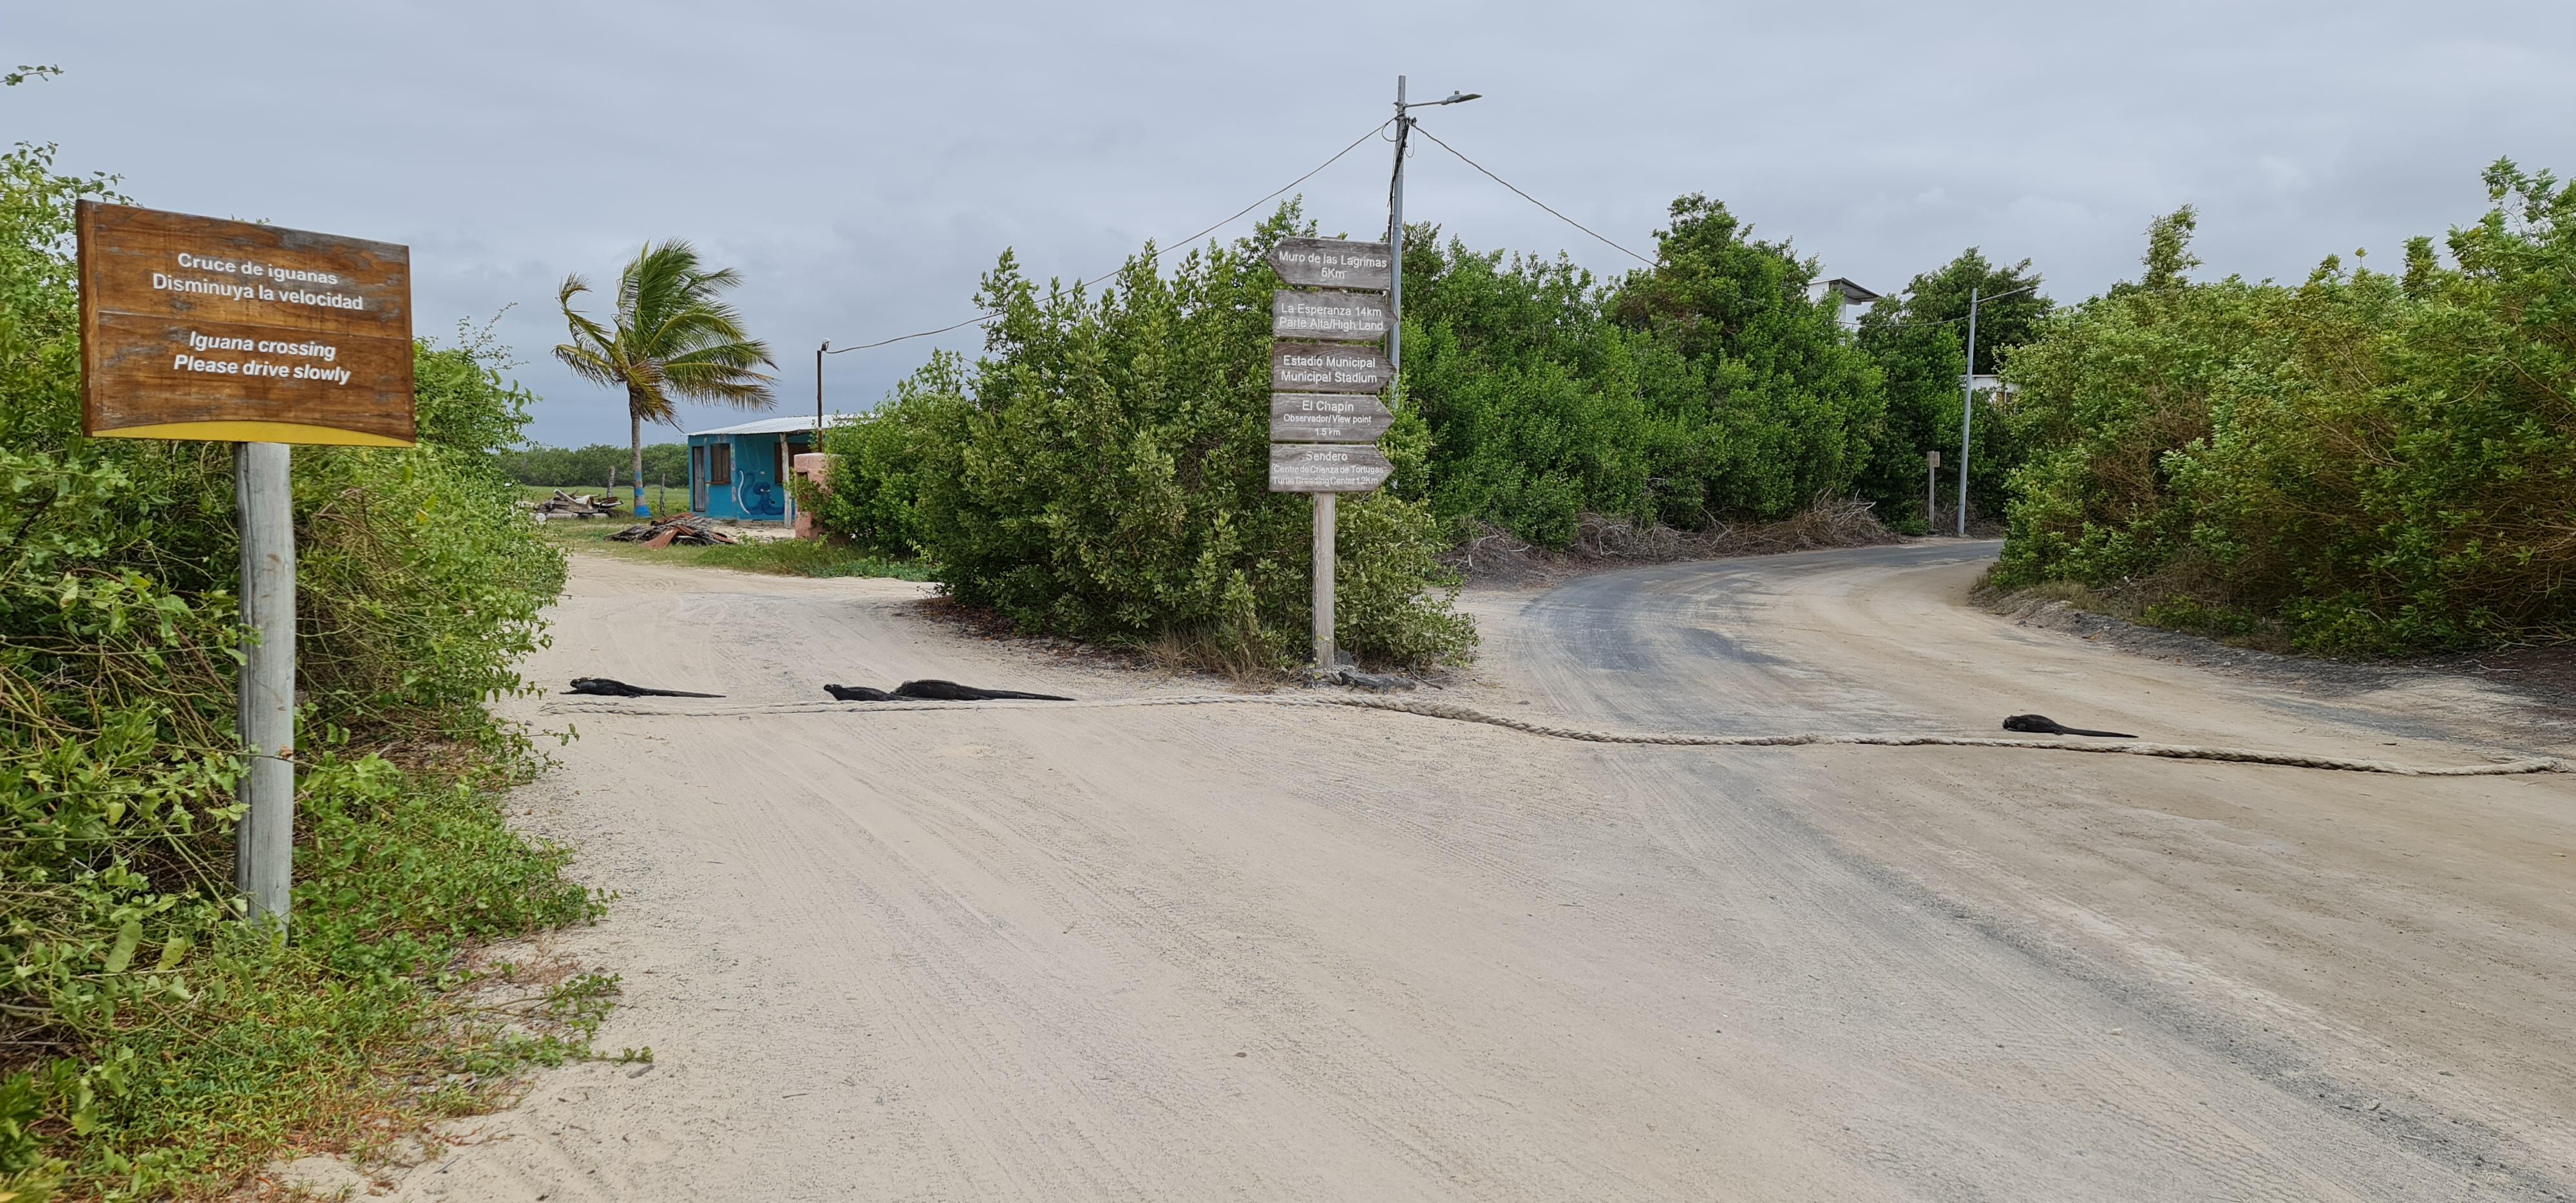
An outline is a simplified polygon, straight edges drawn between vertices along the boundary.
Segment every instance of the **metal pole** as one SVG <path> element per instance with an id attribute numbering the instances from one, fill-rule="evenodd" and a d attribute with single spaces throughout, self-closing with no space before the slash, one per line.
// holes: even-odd
<path id="1" fill-rule="evenodd" d="M 1388 356 L 1391 367 L 1400 370 L 1401 346 L 1402 267 L 1404 244 L 1403 191 L 1403 171 L 1408 132 L 1412 119 L 1406 114 L 1406 76 L 1398 75 L 1396 105 L 1398 130 L 1390 198 L 1389 237 L 1391 256 L 1390 300 L 1390 327 L 1388 339 Z"/>
<path id="2" fill-rule="evenodd" d="M 280 936 L 285 932 L 291 900 L 294 792 L 295 591 L 289 445 L 244 442 L 235 446 L 236 499 L 240 554 L 240 618 L 247 637 L 237 690 L 237 733 L 246 756 L 238 793 L 244 812 L 237 828 L 236 887 L 246 897 L 252 921 L 273 923 Z"/>
<path id="3" fill-rule="evenodd" d="M 1313 532 L 1312 635 L 1318 672 L 1330 673 L 1338 668 L 1335 634 L 1336 520 L 1337 493 L 1320 492 L 1313 494 L 1314 527 Z"/>
<path id="4" fill-rule="evenodd" d="M 1927 530 L 1936 529 L 1937 517 L 1937 472 L 1939 457 L 1937 449 L 1926 451 L 1927 465 Z"/>
<path id="5" fill-rule="evenodd" d="M 1979 295 L 1979 288 L 1972 287 L 1971 310 L 1968 316 L 1966 373 L 1963 377 L 1963 408 L 1962 439 L 1958 470 L 1958 501 L 1957 534 L 1964 538 L 1967 533 L 1968 511 L 1968 483 L 1970 434 L 1973 418 L 1974 362 Z"/>

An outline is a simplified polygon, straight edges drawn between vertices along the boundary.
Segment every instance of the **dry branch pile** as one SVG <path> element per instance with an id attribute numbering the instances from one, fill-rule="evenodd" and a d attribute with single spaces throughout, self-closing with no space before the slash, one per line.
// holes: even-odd
<path id="1" fill-rule="evenodd" d="M 650 548 L 660 548 L 676 544 L 693 545 L 731 545 L 741 541 L 735 537 L 716 529 L 701 516 L 682 514 L 637 524 L 609 534 L 608 538 L 613 541 L 635 542 Z"/>
<path id="2" fill-rule="evenodd" d="M 521 503 L 543 519 L 567 517 L 586 519 L 593 517 L 622 515 L 622 503 L 611 493 L 585 494 L 571 494 L 558 490 L 549 498 L 539 501 Z"/>

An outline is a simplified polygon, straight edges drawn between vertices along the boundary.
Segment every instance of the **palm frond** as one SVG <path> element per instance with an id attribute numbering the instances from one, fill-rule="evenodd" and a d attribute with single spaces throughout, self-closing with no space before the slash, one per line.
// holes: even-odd
<path id="1" fill-rule="evenodd" d="M 766 343 L 750 338 L 742 315 L 718 296 L 742 282 L 733 269 L 705 269 L 693 245 L 682 239 L 646 244 L 620 272 L 611 325 L 593 321 L 574 308 L 572 300 L 590 288 L 578 275 L 567 278 L 558 295 L 573 340 L 556 348 L 556 357 L 586 380 L 627 391 L 630 414 L 640 420 L 678 425 L 676 401 L 691 401 L 762 410 L 774 402 L 771 377 L 753 369 L 776 364 Z"/>

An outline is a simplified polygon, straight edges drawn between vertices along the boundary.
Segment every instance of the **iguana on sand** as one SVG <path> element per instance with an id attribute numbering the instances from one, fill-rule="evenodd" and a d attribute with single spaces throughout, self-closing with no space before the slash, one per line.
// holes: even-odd
<path id="1" fill-rule="evenodd" d="M 682 697 L 717 698 L 723 695 L 641 687 L 606 678 L 574 678 L 567 693 L 600 696 L 623 697 Z"/>
<path id="2" fill-rule="evenodd" d="M 2009 715 L 2002 723 L 2002 728 L 2008 731 L 2027 733 L 2127 739 L 2139 738 L 2131 734 L 2066 727 L 2042 715 L 2030 714 Z"/>
<path id="3" fill-rule="evenodd" d="M 1073 701 L 1070 697 L 1006 690 L 983 689 L 942 680 L 905 681 L 891 693 L 871 688 L 827 684 L 824 688 L 835 699 L 845 701 L 870 701 L 932 700 L 947 701 L 1022 700 Z"/>

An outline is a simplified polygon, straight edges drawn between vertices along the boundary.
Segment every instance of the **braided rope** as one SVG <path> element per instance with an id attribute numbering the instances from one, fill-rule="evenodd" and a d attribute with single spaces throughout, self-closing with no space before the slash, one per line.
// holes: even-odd
<path id="1" fill-rule="evenodd" d="M 2424 777 L 2498 776 L 2571 771 L 2564 759 L 2538 756 L 2480 765 L 2422 766 L 2386 761 L 2261 750 L 2124 741 L 2104 742 L 1927 734 L 1805 733 L 1763 735 L 1710 735 L 1611 733 L 1539 724 L 1439 702 L 1345 694 L 1293 695 L 1163 695 L 1067 702 L 995 701 L 806 702 L 696 706 L 674 699 L 553 698 L 541 707 L 543 713 L 683 717 L 741 717 L 805 713 L 873 713 L 952 710 L 1038 709 L 1051 710 L 1200 705 L 1260 705 L 1352 708 L 1406 713 L 1443 720 L 1484 724 L 1549 738 L 1608 744 L 1721 747 L 1789 747 L 1831 745 L 1907 747 L 1928 746 L 2024 749 L 2126 755 Z"/>

